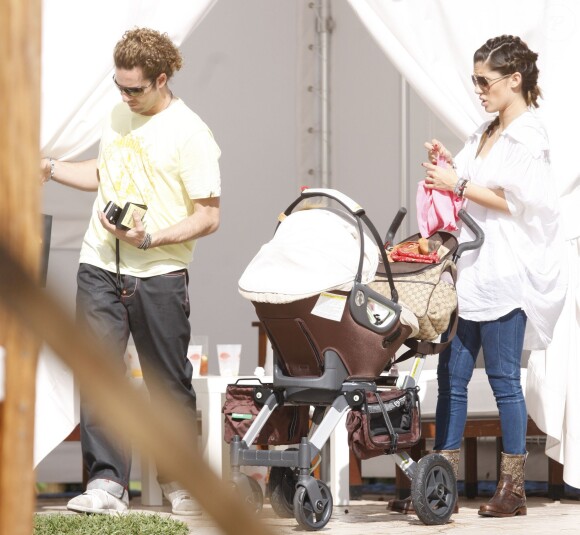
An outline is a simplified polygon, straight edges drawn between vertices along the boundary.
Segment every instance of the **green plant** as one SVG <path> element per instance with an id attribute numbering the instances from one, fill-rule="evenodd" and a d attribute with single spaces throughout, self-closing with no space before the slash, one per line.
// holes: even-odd
<path id="1" fill-rule="evenodd" d="M 34 528 L 33 535 L 161 535 L 187 535 L 190 531 L 185 523 L 170 518 L 166 518 L 157 514 L 130 513 L 121 515 L 92 515 L 48 514 L 36 514 L 34 520 Z"/>

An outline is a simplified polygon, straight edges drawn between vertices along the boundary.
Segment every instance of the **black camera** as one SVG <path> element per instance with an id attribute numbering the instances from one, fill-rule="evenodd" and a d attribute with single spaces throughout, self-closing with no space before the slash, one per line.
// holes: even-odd
<path id="1" fill-rule="evenodd" d="M 106 205 L 103 211 L 107 219 L 111 224 L 116 225 L 122 210 L 118 205 L 111 201 L 109 201 Z"/>
<path id="2" fill-rule="evenodd" d="M 123 209 L 122 209 L 112 201 L 109 201 L 103 211 L 107 220 L 118 228 L 124 230 L 128 230 L 134 227 L 133 213 L 140 213 L 142 218 L 144 217 L 147 210 L 147 206 L 130 202 L 126 203 Z"/>

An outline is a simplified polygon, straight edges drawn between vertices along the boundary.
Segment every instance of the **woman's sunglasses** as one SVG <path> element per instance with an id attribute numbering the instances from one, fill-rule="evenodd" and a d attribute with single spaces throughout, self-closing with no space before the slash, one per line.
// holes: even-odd
<path id="1" fill-rule="evenodd" d="M 113 74 L 113 80 L 116 86 L 120 92 L 130 97 L 133 96 L 139 96 L 143 94 L 146 89 L 152 86 L 155 81 L 154 79 L 150 84 L 146 86 L 136 87 L 125 87 L 118 84 Z"/>
<path id="2" fill-rule="evenodd" d="M 486 91 L 490 89 L 492 85 L 501 80 L 510 76 L 512 74 L 507 74 L 497 78 L 489 79 L 483 76 L 479 76 L 472 74 L 471 77 L 474 86 L 478 86 L 481 90 Z"/>

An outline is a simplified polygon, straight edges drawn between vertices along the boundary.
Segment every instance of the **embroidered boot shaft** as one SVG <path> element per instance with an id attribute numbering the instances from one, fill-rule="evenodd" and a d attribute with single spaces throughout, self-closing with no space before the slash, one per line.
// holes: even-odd
<path id="1" fill-rule="evenodd" d="M 459 464 L 460 456 L 460 449 L 456 449 L 452 450 L 434 450 L 433 452 L 441 455 L 447 459 L 451 465 L 455 476 L 456 480 L 458 479 Z"/>

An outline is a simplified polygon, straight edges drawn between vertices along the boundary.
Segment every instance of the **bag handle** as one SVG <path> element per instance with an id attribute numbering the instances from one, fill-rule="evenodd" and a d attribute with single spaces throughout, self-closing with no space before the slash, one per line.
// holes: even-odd
<path id="1" fill-rule="evenodd" d="M 230 383 L 233 384 L 237 385 L 243 382 L 256 382 L 260 384 L 258 385 L 264 385 L 259 377 L 241 377 L 236 380 L 235 383 Z M 252 386 L 251 384 L 248 386 Z"/>

